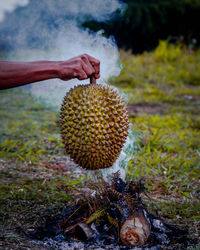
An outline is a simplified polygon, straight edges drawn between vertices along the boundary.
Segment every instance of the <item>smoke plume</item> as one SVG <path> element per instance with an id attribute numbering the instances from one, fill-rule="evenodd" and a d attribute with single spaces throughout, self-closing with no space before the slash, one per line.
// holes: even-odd
<path id="1" fill-rule="evenodd" d="M 2 14 L 4 19 L 0 21 L 0 49 L 5 48 L 10 52 L 5 59 L 21 61 L 48 60 L 66 60 L 70 58 L 81 54 L 86 53 L 100 60 L 101 64 L 101 77 L 97 82 L 103 84 L 107 83 L 109 77 L 118 75 L 121 69 L 118 60 L 119 55 L 117 46 L 113 37 L 105 38 L 102 31 L 95 33 L 81 27 L 83 21 L 94 20 L 102 21 L 108 19 L 117 9 L 123 10 L 124 6 L 117 0 L 75 0 L 71 1 L 67 0 L 23 0 L 23 5 L 17 7 L 12 13 L 8 12 Z M 30 91 L 36 97 L 55 108 L 59 109 L 64 95 L 72 87 L 76 84 L 84 83 L 88 83 L 88 80 L 83 81 L 73 80 L 65 82 L 57 79 L 53 80 L 49 80 L 36 83 L 22 87 Z M 127 165 L 135 149 L 135 137 L 130 134 L 117 161 L 111 168 L 102 170 L 102 175 L 106 181 L 110 181 L 112 173 L 119 170 L 123 179 L 125 178 Z M 19 0 L 11 0 L 14 2 L 19 4 Z"/>
<path id="2" fill-rule="evenodd" d="M 65 0 L 30 0 L 26 6 L 19 6 L 11 13 L 7 13 L 4 19 L 0 24 L 0 44 L 5 43 L 10 52 L 6 59 L 22 61 L 45 60 L 65 60 L 83 53 L 87 53 L 99 59 L 101 63 L 101 78 L 97 81 L 100 83 L 106 83 L 109 77 L 114 75 L 118 75 L 120 71 L 120 66 L 118 62 L 118 50 L 113 37 L 106 38 L 102 35 L 102 31 L 95 33 L 81 27 L 83 21 L 95 19 L 101 21 L 108 19 L 118 9 L 122 9 L 122 6 L 118 0 L 75 0 L 71 1 Z M 49 104 L 59 107 L 64 94 L 75 84 L 84 83 L 88 83 L 88 80 L 84 81 L 73 80 L 65 82 L 57 79 L 35 83 L 28 86 L 34 96 L 41 97 Z"/>

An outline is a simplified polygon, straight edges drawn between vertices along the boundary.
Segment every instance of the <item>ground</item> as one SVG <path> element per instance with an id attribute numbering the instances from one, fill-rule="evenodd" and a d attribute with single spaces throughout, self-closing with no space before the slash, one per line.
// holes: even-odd
<path id="1" fill-rule="evenodd" d="M 146 193 L 143 198 L 148 210 L 181 227 L 188 227 L 191 238 L 199 239 L 199 192 L 200 188 L 199 181 L 200 153 L 199 147 L 200 143 L 200 51 L 192 51 L 181 45 L 170 45 L 166 42 L 161 42 L 156 51 L 134 56 L 127 52 L 121 51 L 121 60 L 124 66 L 121 74 L 117 77 L 110 79 L 110 84 L 118 87 L 126 96 L 132 129 L 137 137 L 138 150 L 128 165 L 127 180 L 139 180 L 141 177 L 146 188 Z M 0 92 L 0 115 L 1 119 L 0 140 L 0 249 L 42 249 L 42 246 L 35 245 L 26 238 L 22 232 L 27 233 L 39 224 L 46 214 L 57 214 L 67 203 L 71 203 L 79 197 L 87 185 L 92 182 L 90 175 L 73 164 L 65 154 L 59 133 L 59 113 L 43 104 L 36 102 L 29 92 L 19 88 Z M 189 249 L 199 249 L 199 245 Z"/>

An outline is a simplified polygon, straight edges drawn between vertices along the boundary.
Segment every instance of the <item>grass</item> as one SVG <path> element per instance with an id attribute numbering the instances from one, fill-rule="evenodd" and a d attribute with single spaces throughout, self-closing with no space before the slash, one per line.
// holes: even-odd
<path id="1" fill-rule="evenodd" d="M 145 108 L 136 113 L 131 112 L 130 119 L 133 129 L 140 132 L 137 137 L 138 149 L 137 155 L 129 162 L 127 180 L 143 178 L 147 191 L 148 197 L 144 196 L 143 199 L 149 210 L 176 224 L 183 226 L 187 225 L 193 238 L 199 237 L 198 231 L 199 225 L 199 203 L 200 143 L 200 50 L 192 51 L 181 45 L 170 45 L 163 40 L 155 51 L 134 56 L 127 52 L 121 51 L 121 61 L 124 66 L 120 76 L 110 79 L 110 83 L 129 95 L 129 102 L 131 109 L 142 104 Z M 71 171 L 65 172 L 53 168 L 55 164 L 65 156 L 64 149 L 60 139 L 58 122 L 59 118 L 58 112 L 41 104 L 36 103 L 30 94 L 19 88 L 0 92 L 0 115 L 1 119 L 0 136 L 0 219 L 3 226 L 0 230 L 4 236 L 0 237 L 0 242 L 6 242 L 7 246 L 11 247 L 24 243 L 22 237 L 13 233 L 20 227 L 24 230 L 33 227 L 40 222 L 42 213 L 54 214 L 69 201 L 73 200 L 79 194 L 79 190 L 88 180 L 87 175 L 83 173 L 77 176 Z M 148 113 L 148 107 L 153 107 L 160 107 Z M 57 165 L 62 166 L 62 162 Z"/>
<path id="2" fill-rule="evenodd" d="M 146 107 L 159 107 L 159 111 L 146 113 L 145 109 L 139 113 L 133 114 L 130 118 L 133 130 L 142 131 L 142 136 L 138 136 L 138 151 L 136 156 L 129 164 L 128 179 L 143 178 L 150 197 L 155 199 L 153 202 L 149 199 L 146 200 L 146 205 L 155 213 L 160 210 L 161 215 L 183 225 L 188 225 L 193 234 L 197 236 L 200 216 L 199 209 L 199 197 L 200 187 L 199 183 L 200 165 L 200 69 L 199 65 L 200 59 L 200 51 L 191 51 L 181 45 L 170 45 L 166 42 L 162 41 L 155 51 L 153 52 L 135 56 L 123 51 L 121 53 L 121 58 L 124 68 L 119 76 L 111 79 L 111 83 L 114 84 L 129 95 L 129 103 L 134 109 L 134 105 L 142 105 Z"/>
<path id="3" fill-rule="evenodd" d="M 47 108 L 41 104 L 36 104 L 31 96 L 27 93 L 17 89 L 15 90 L 9 90 L 1 92 L 1 104 L 0 115 L 3 119 L 1 125 L 1 139 L 0 150 L 1 148 L 0 157 L 6 158 L 9 157 L 16 159 L 17 158 L 25 162 L 29 161 L 36 162 L 40 160 L 40 156 L 42 156 L 46 154 L 50 155 L 55 154 L 59 154 L 59 150 L 63 147 L 62 146 L 59 135 L 59 127 L 57 123 L 58 119 L 58 114 L 53 110 Z"/>

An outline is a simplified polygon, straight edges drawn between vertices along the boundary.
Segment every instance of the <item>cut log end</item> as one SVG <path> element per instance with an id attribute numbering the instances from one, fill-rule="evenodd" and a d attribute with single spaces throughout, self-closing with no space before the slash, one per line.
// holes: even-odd
<path id="1" fill-rule="evenodd" d="M 141 209 L 140 211 L 135 211 L 133 215 L 128 218 L 123 224 L 120 231 L 120 238 L 124 245 L 131 247 L 136 246 L 140 246 L 144 245 L 148 238 L 150 234 L 150 225 L 144 215 Z"/>

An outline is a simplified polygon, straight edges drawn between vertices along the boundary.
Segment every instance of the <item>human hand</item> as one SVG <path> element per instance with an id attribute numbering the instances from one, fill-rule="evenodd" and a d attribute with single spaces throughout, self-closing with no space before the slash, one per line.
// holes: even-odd
<path id="1" fill-rule="evenodd" d="M 0 60 L 0 89 L 5 89 L 20 86 L 27 84 L 36 82 L 55 78 L 59 78 L 63 80 L 69 80 L 73 78 L 78 78 L 79 80 L 83 80 L 88 78 L 94 76 L 96 79 L 100 77 L 100 61 L 86 54 L 84 54 L 79 56 L 72 58 L 66 61 L 42 61 L 24 62 L 4 61 Z"/>
<path id="2" fill-rule="evenodd" d="M 77 78 L 80 80 L 84 80 L 92 76 L 93 74 L 96 79 L 100 77 L 100 61 L 94 58 L 87 54 L 83 54 L 65 61 L 58 62 L 58 70 L 59 78 L 63 80 L 69 80 L 73 78 Z"/>

